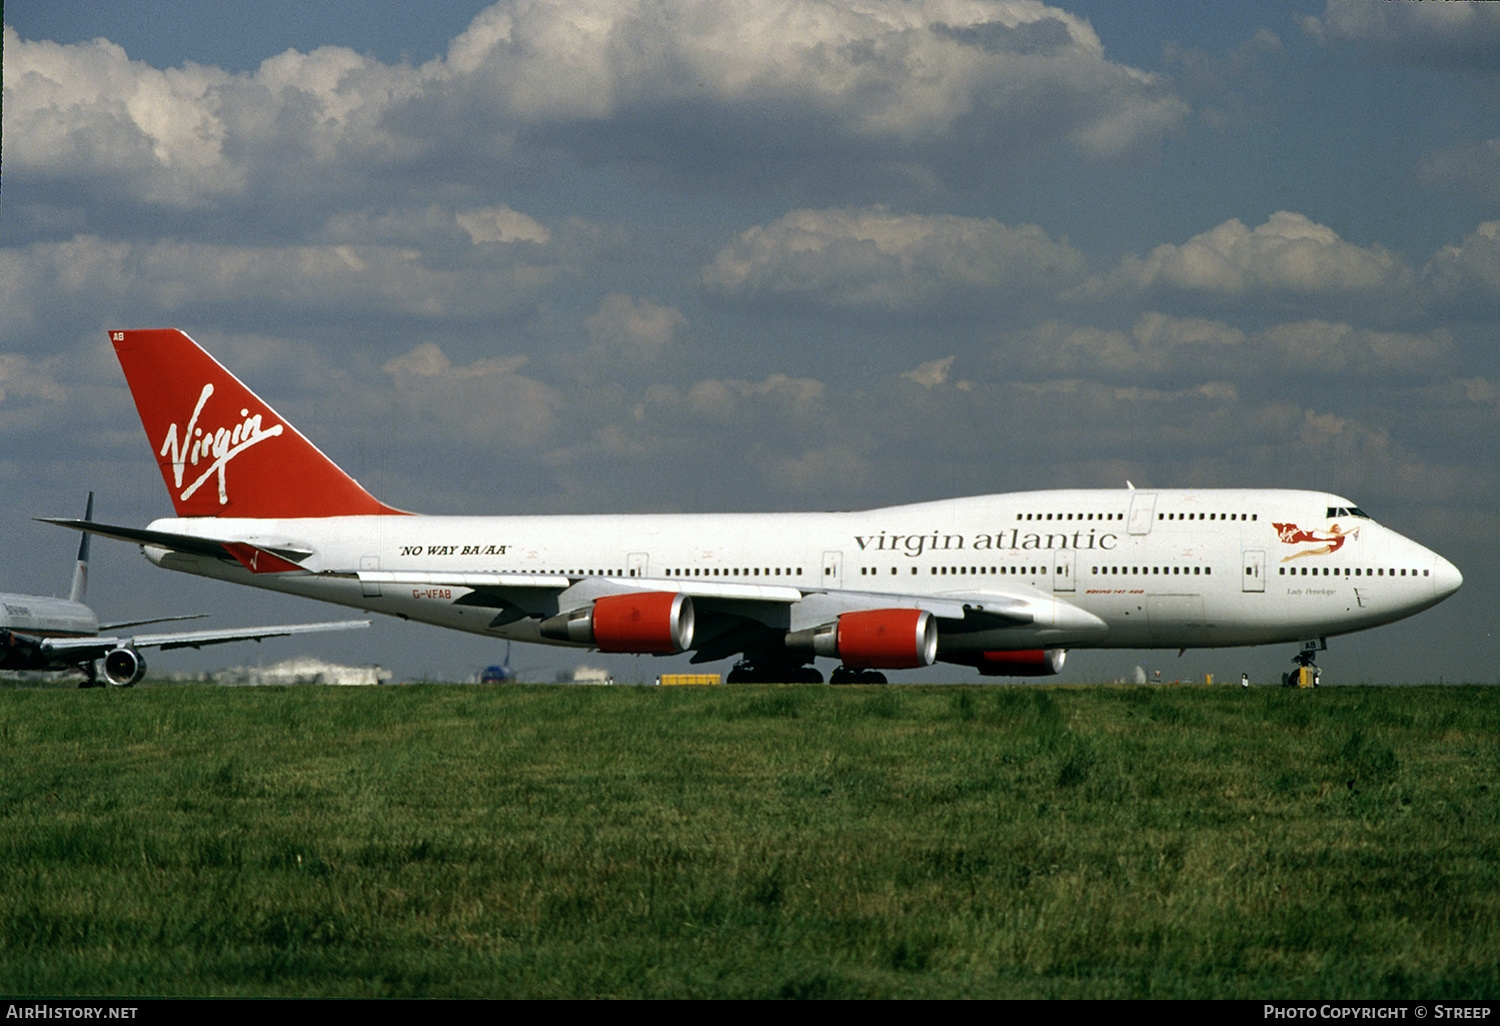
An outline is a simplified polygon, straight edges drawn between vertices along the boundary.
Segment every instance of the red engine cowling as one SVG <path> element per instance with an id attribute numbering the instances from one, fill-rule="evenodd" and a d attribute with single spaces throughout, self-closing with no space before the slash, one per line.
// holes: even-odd
<path id="1" fill-rule="evenodd" d="M 917 609 L 885 609 L 853 612 L 841 615 L 831 629 L 818 631 L 812 640 L 817 654 L 837 657 L 849 669 L 908 669 L 932 665 L 936 658 L 937 638 L 936 620 L 926 611 Z"/>
<path id="2" fill-rule="evenodd" d="M 540 624 L 539 631 L 545 638 L 594 645 L 602 652 L 644 654 L 672 654 L 691 647 L 696 617 L 689 596 L 674 592 L 631 592 L 600 598 L 589 608 L 549 618 Z"/>
<path id="3" fill-rule="evenodd" d="M 986 651 L 980 654 L 975 665 L 983 676 L 1044 676 L 1058 674 L 1064 666 L 1066 650 L 1061 649 L 1005 651 Z"/>

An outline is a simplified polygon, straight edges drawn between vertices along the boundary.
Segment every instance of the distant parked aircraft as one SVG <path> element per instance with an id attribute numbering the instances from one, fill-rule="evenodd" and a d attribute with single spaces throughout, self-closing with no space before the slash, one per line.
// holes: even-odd
<path id="1" fill-rule="evenodd" d="M 101 636 L 101 632 L 195 617 L 173 617 L 100 625 L 93 610 L 84 603 L 87 584 L 89 537 L 86 533 L 81 540 L 69 599 L 0 592 L 0 670 L 45 671 L 79 669 L 86 675 L 82 687 L 99 686 L 97 661 L 102 659 L 105 679 L 118 686 L 132 686 L 143 677 L 147 666 L 140 650 L 147 648 L 173 649 L 314 632 L 369 627 L 369 620 L 224 630 L 145 634 L 129 637 Z M 93 496 L 90 492 L 84 519 L 92 518 Z"/>
<path id="2" fill-rule="evenodd" d="M 494 684 L 514 682 L 517 678 L 516 673 L 510 668 L 511 650 L 511 644 L 507 641 L 505 658 L 502 663 L 487 666 L 480 673 L 479 682 L 483 684 Z"/>

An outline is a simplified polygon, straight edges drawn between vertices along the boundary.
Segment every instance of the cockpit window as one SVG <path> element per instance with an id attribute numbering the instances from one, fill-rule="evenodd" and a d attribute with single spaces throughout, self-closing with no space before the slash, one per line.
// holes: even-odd
<path id="1" fill-rule="evenodd" d="M 1355 517 L 1365 519 L 1370 519 L 1369 515 L 1361 509 L 1357 507 L 1329 507 L 1327 510 L 1327 517 L 1331 519 L 1339 517 Z"/>

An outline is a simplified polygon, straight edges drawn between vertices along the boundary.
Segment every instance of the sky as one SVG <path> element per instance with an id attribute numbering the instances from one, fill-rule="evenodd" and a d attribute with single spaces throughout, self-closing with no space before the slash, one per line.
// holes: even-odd
<path id="1" fill-rule="evenodd" d="M 1328 488 L 1456 563 L 1467 583 L 1443 605 L 1397 625 L 1334 640 L 1320 661 L 1329 682 L 1497 680 L 1500 500 L 1500 4 L 1343 2 L 1215 5 L 864 0 L 547 0 L 295 3 L 13 0 L 4 7 L 0 268 L 0 589 L 65 594 L 77 537 L 32 518 L 80 515 L 89 489 L 105 522 L 141 525 L 172 510 L 105 333 L 111 328 L 175 326 L 189 333 L 387 504 L 429 514 L 840 510 L 1041 487 Z M 207 611 L 223 626 L 344 617 L 343 609 L 155 570 L 131 546 L 97 542 L 89 599 L 104 620 Z M 399 679 L 461 677 L 504 655 L 485 639 L 379 618 L 370 631 L 157 656 L 153 669 L 201 669 L 306 655 L 389 667 Z M 1294 652 L 1291 645 L 1198 653 L 1072 652 L 1062 680 L 1107 681 L 1142 665 L 1166 677 L 1277 678 Z M 539 676 L 582 662 L 635 678 L 686 669 L 686 658 L 598 657 L 520 645 L 511 662 Z M 973 678 L 947 667 L 929 679 Z"/>

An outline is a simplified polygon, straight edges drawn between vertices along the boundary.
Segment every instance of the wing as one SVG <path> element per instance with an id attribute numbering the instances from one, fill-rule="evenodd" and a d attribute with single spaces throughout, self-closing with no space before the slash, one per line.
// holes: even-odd
<path id="1" fill-rule="evenodd" d="M 452 589 L 462 593 L 455 603 L 495 610 L 490 626 L 495 629 L 527 618 L 540 621 L 539 631 L 545 639 L 593 645 L 604 651 L 661 653 L 692 649 L 692 663 L 712 662 L 745 653 L 767 660 L 789 659 L 789 651 L 844 656 L 837 627 L 846 617 L 866 631 L 908 637 L 912 643 L 889 656 L 897 662 L 930 663 L 921 653 L 920 633 L 929 630 L 955 642 L 1006 644 L 1006 636 L 1031 629 L 1093 630 L 1104 626 L 1096 617 L 1049 594 L 993 591 L 925 595 L 840 589 L 817 590 L 793 586 L 675 578 L 610 578 L 496 573 L 361 571 L 349 573 L 366 586 Z M 684 627 L 678 595 L 690 599 L 690 627 Z M 629 626 L 610 626 L 616 619 L 629 622 Z M 1018 634 L 1016 644 L 1030 643 Z"/>
<path id="2" fill-rule="evenodd" d="M 104 631 L 116 631 L 132 627 L 143 626 L 149 624 L 180 621 L 205 618 L 210 614 L 188 614 L 163 617 L 159 617 L 135 621 L 127 621 L 100 625 L 99 630 Z"/>
<path id="3" fill-rule="evenodd" d="M 101 637 L 42 639 L 38 645 L 39 650 L 56 658 L 64 657 L 72 662 L 83 662 L 100 658 L 119 647 L 174 649 L 191 647 L 196 648 L 217 644 L 320 632 L 367 628 L 371 623 L 367 620 L 357 620 L 293 625 L 137 635 L 133 637 Z"/>

